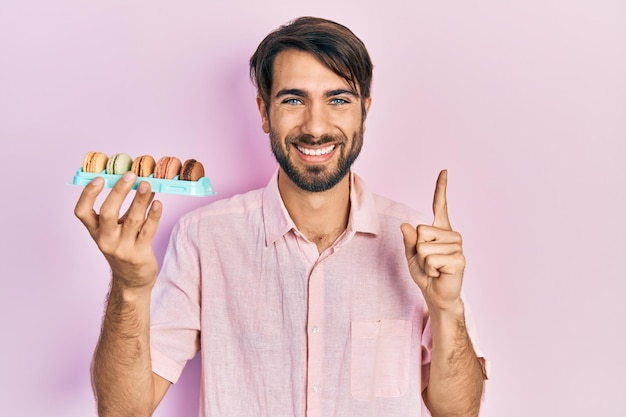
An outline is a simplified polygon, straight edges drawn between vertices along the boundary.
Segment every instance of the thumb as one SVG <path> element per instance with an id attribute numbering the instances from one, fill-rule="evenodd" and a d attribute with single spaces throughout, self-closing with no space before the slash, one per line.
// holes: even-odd
<path id="1" fill-rule="evenodd" d="M 402 223 L 400 228 L 403 236 L 403 240 L 405 248 L 405 253 L 408 260 L 415 255 L 417 251 L 416 247 L 417 241 L 417 233 L 416 229 L 407 223 Z"/>

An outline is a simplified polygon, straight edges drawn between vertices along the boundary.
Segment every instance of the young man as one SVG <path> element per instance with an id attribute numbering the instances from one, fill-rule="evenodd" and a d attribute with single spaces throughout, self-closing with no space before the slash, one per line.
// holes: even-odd
<path id="1" fill-rule="evenodd" d="M 265 188 L 213 203 L 183 216 L 174 229 L 158 280 L 152 242 L 161 213 L 161 202 L 152 200 L 149 184 L 141 183 L 127 213 L 120 220 L 120 208 L 137 177 L 126 173 L 109 194 L 97 215 L 92 206 L 104 183 L 98 178 L 85 188 L 74 210 L 112 267 L 112 283 L 100 338 L 93 360 L 93 382 L 100 416 L 148 416 L 153 412 L 171 384 L 177 380 L 187 360 L 202 352 L 201 416 L 428 416 L 425 404 L 434 416 L 478 416 L 484 374 L 465 327 L 464 308 L 460 295 L 464 263 L 460 235 L 449 226 L 446 203 L 446 171 L 439 174 L 433 203 L 434 221 L 431 227 L 412 209 L 371 193 L 350 167 L 360 152 L 370 100 L 372 65 L 365 46 L 349 29 L 336 23 L 316 18 L 300 18 L 266 36 L 251 59 L 251 72 L 258 89 L 257 101 L 263 127 L 280 167 Z"/>

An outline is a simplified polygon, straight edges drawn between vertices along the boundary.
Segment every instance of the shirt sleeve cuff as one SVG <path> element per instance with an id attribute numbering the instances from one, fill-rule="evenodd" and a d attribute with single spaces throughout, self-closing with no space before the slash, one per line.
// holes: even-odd
<path id="1" fill-rule="evenodd" d="M 185 364 L 181 364 L 167 357 L 167 356 L 156 350 L 152 349 L 151 351 L 152 367 L 153 372 L 159 375 L 169 381 L 173 384 L 177 382 L 181 375 Z"/>

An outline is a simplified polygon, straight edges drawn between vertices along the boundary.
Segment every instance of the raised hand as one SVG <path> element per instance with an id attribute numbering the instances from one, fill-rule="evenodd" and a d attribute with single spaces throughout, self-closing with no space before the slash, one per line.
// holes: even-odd
<path id="1" fill-rule="evenodd" d="M 462 249 L 462 238 L 460 234 L 452 230 L 448 216 L 446 195 L 447 179 L 447 170 L 442 170 L 438 177 L 433 200 L 433 210 L 434 218 L 432 226 L 420 224 L 415 228 L 406 223 L 401 225 L 404 241 L 406 257 L 411 275 L 421 290 L 430 310 L 435 311 L 444 311 L 458 308 L 460 304 L 460 297 L 465 261 Z"/>
<path id="2" fill-rule="evenodd" d="M 74 213 L 85 226 L 110 265 L 113 278 L 118 283 L 129 289 L 140 289 L 152 287 L 156 278 L 158 264 L 152 246 L 152 241 L 155 235 L 162 210 L 161 202 L 157 201 L 152 202 L 154 196 L 148 182 L 143 182 L 138 185 L 136 193 L 126 213 L 120 217 L 120 208 L 136 180 L 136 175 L 128 171 L 114 186 L 102 204 L 99 215 L 94 209 L 94 204 L 104 185 L 103 179 L 98 177 L 91 181 L 84 189 L 75 207 Z"/>

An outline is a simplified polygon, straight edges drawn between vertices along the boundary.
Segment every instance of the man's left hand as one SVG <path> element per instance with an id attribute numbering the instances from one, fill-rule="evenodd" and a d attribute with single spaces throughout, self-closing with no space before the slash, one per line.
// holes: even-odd
<path id="1" fill-rule="evenodd" d="M 433 210 L 434 218 L 432 226 L 421 224 L 414 228 L 406 223 L 402 224 L 401 228 L 404 239 L 405 252 L 410 272 L 412 277 L 421 290 L 430 310 L 434 312 L 439 312 L 457 309 L 461 303 L 460 297 L 465 261 L 462 249 L 462 238 L 460 234 L 452 230 L 448 216 L 446 195 L 447 179 L 447 170 L 442 170 L 438 177 L 433 200 Z"/>

